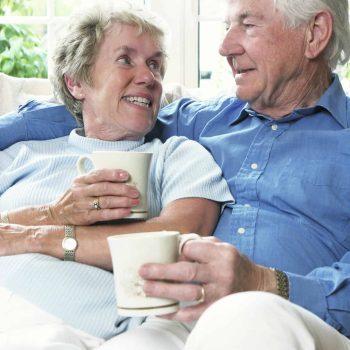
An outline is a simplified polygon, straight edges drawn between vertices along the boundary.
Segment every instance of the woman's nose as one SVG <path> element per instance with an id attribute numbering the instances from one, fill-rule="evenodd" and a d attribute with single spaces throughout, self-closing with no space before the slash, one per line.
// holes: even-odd
<path id="1" fill-rule="evenodd" d="M 154 80 L 155 82 L 155 78 L 154 74 L 151 69 L 147 66 L 137 67 L 137 71 L 134 79 L 137 84 L 144 84 L 148 85 L 153 84 Z"/>

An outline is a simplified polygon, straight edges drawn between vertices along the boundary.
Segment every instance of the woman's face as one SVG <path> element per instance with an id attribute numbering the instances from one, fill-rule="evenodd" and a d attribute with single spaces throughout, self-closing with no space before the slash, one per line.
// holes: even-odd
<path id="1" fill-rule="evenodd" d="M 129 25 L 115 24 L 107 32 L 98 49 L 96 60 L 91 72 L 92 82 L 91 86 L 83 82 L 76 84 L 74 97 L 81 100 L 85 132 L 86 137 L 91 137 L 106 140 L 138 140 L 152 129 L 160 107 L 160 101 L 162 93 L 162 85 L 161 68 L 164 63 L 164 58 L 158 43 L 148 33 L 138 34 L 138 29 Z"/>

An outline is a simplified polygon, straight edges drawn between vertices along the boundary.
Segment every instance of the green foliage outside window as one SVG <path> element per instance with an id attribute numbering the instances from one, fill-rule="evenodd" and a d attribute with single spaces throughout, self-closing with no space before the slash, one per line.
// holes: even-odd
<path id="1" fill-rule="evenodd" d="M 38 36 L 26 26 L 14 25 L 0 24 L 0 71 L 6 74 L 17 77 L 32 77 L 47 78 L 47 55 L 46 50 L 42 48 Z M 32 14 L 32 9 L 27 5 L 26 1 L 20 0 L 0 0 L 0 16 L 4 16 L 6 9 L 11 10 L 11 14 L 16 15 L 25 15 L 27 16 Z"/>

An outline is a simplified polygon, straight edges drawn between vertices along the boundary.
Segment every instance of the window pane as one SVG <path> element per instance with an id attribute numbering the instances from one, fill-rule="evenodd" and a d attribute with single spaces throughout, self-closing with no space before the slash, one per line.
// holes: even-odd
<path id="1" fill-rule="evenodd" d="M 223 16 L 226 6 L 226 0 L 214 0 L 216 1 L 210 0 L 199 0 L 199 14 L 202 16 L 214 18 L 214 17 L 219 19 L 223 18 Z"/>
<path id="2" fill-rule="evenodd" d="M 221 22 L 207 21 L 200 23 L 199 30 L 199 84 L 201 88 L 203 87 L 207 89 L 209 94 L 212 91 L 226 92 L 228 90 L 232 90 L 234 86 L 234 82 L 230 68 L 227 63 L 225 58 L 219 54 L 219 46 L 225 34 L 225 25 Z"/>
<path id="3" fill-rule="evenodd" d="M 57 0 L 53 3 L 55 4 L 54 10 L 55 16 L 68 16 L 78 7 L 79 7 L 83 0 L 73 0 L 75 1 L 69 0 Z"/>
<path id="4" fill-rule="evenodd" d="M 0 9 L 1 15 L 11 16 L 10 15 L 16 16 L 25 15 L 42 16 L 46 14 L 46 0 L 15 0 L 10 2 L 4 0 L 3 5 L 1 0 L 0 1 L 1 11 Z"/>
<path id="5" fill-rule="evenodd" d="M 0 25 L 1 52 L 0 57 L 0 71 L 11 76 L 24 77 L 47 77 L 47 50 L 45 42 L 42 39 L 46 32 L 46 26 L 42 25 L 10 25 Z"/>

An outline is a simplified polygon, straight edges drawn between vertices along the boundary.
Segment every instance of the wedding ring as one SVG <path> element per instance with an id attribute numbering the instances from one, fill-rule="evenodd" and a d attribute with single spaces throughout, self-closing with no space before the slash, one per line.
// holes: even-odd
<path id="1" fill-rule="evenodd" d="M 99 198 L 97 196 L 96 200 L 95 198 L 92 205 L 94 209 L 98 210 L 102 209 L 99 202 Z"/>
<path id="2" fill-rule="evenodd" d="M 199 299 L 196 300 L 198 304 L 201 303 L 203 303 L 205 301 L 206 295 L 204 287 L 201 284 L 201 294 L 199 298 Z"/>

